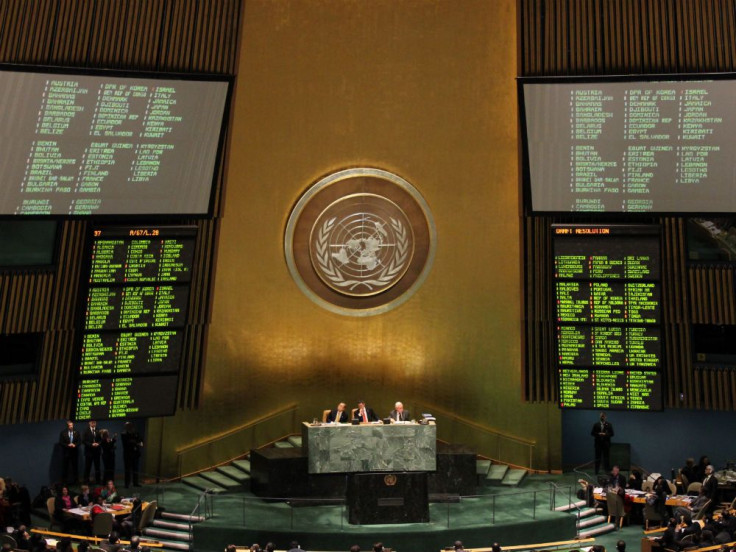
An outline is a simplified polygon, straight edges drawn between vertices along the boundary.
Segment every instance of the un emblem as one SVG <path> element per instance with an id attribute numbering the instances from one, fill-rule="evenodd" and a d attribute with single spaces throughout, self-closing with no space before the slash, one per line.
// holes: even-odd
<path id="1" fill-rule="evenodd" d="M 341 171 L 324 178 L 308 189 L 291 212 L 285 236 L 285 252 L 290 272 L 299 286 L 306 295 L 325 308 L 343 314 L 362 316 L 384 312 L 406 300 L 426 277 L 434 255 L 435 232 L 428 206 L 417 190 L 407 182 L 396 175 L 377 169 L 366 168 Z"/>

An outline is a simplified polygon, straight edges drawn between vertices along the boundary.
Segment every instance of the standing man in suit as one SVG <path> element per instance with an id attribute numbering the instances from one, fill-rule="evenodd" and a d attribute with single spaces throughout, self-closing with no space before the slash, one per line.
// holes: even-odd
<path id="1" fill-rule="evenodd" d="M 712 502 L 708 510 L 712 510 L 715 504 L 718 493 L 718 481 L 715 475 L 713 475 L 714 469 L 712 465 L 708 465 L 705 469 L 705 477 L 703 481 L 701 489 L 703 494 Z"/>
<path id="2" fill-rule="evenodd" d="M 68 484 L 76 484 L 78 475 L 78 447 L 81 443 L 79 432 L 74 429 L 74 425 L 72 421 L 67 421 L 67 425 L 66 429 L 60 432 L 59 444 L 62 448 L 63 461 L 62 480 Z"/>
<path id="3" fill-rule="evenodd" d="M 88 426 L 82 434 L 82 441 L 84 445 L 84 454 L 85 458 L 84 477 L 85 482 L 90 483 L 90 474 L 92 466 L 94 465 L 95 477 L 95 483 L 99 485 L 102 481 L 101 476 L 100 462 L 101 456 L 101 438 L 100 433 L 96 428 L 96 421 L 90 420 Z"/>
<path id="4" fill-rule="evenodd" d="M 365 401 L 361 399 L 358 401 L 358 405 L 355 416 L 363 423 L 367 423 L 370 422 L 379 421 L 378 417 L 375 413 L 372 408 L 366 406 Z"/>
<path id="5" fill-rule="evenodd" d="M 393 422 L 407 421 L 411 420 L 411 416 L 409 411 L 405 410 L 401 402 L 396 402 L 394 410 L 392 410 L 389 416 Z"/>
<path id="6" fill-rule="evenodd" d="M 592 426 L 591 434 L 594 438 L 595 460 L 595 473 L 598 473 L 602 460 L 606 471 L 610 470 L 609 462 L 611 437 L 614 435 L 613 427 L 606 419 L 605 413 L 601 411 L 599 421 Z"/>
<path id="7" fill-rule="evenodd" d="M 335 409 L 331 410 L 327 417 L 326 421 L 329 423 L 349 423 L 349 416 L 345 409 L 346 409 L 346 405 L 344 402 L 340 402 Z"/>

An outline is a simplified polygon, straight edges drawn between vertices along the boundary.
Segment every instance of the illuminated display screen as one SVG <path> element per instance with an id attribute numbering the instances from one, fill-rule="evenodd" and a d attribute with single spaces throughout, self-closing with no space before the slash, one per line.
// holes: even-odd
<path id="1" fill-rule="evenodd" d="M 190 282 L 196 234 L 196 227 L 169 227 L 165 228 L 121 228 L 97 230 L 92 247 L 89 281 L 90 285 L 105 284 L 123 284 L 165 282 Z"/>
<path id="2" fill-rule="evenodd" d="M 662 406 L 661 372 L 663 349 L 661 328 L 661 301 L 659 227 L 650 225 L 553 225 L 555 313 L 556 319 L 555 329 L 559 386 L 559 403 L 561 408 L 591 408 L 645 410 L 660 410 Z"/>
<path id="3" fill-rule="evenodd" d="M 556 281 L 557 321 L 571 323 L 608 323 L 627 324 L 631 323 L 650 324 L 659 324 L 660 288 L 657 282 L 638 282 L 580 281 Z"/>
<path id="4" fill-rule="evenodd" d="M 520 86 L 525 158 L 532 211 L 538 212 L 713 213 L 733 213 L 736 209 L 736 197 L 733 193 L 733 176 L 736 171 L 736 113 L 733 99 L 736 94 L 736 80 L 730 75 L 718 78 L 690 80 L 676 76 L 663 80 L 661 75 L 650 79 L 522 79 Z"/>
<path id="5" fill-rule="evenodd" d="M 661 332 L 659 326 L 616 326 L 584 325 L 559 325 L 556 333 L 559 366 L 598 367 L 623 367 L 659 369 L 662 351 L 661 340 Z"/>
<path id="6" fill-rule="evenodd" d="M 185 326 L 189 287 L 185 285 L 158 285 L 156 286 L 138 286 L 116 287 L 99 286 L 89 288 L 85 318 L 85 331 L 99 330 L 147 328 L 173 328 Z"/>
<path id="7" fill-rule="evenodd" d="M 230 85 L 228 78 L 216 76 L 155 75 L 109 71 L 68 73 L 37 72 L 38 68 L 0 68 L 0 159 L 0 215 L 48 215 L 71 216 L 130 215 L 205 215 L 209 212 L 219 150 L 223 139 Z"/>
<path id="8" fill-rule="evenodd" d="M 560 406 L 564 408 L 655 410 L 660 410 L 662 403 L 660 373 L 654 370 L 649 371 L 569 369 L 559 369 L 560 385 Z"/>
<path id="9" fill-rule="evenodd" d="M 175 411 L 178 380 L 177 375 L 150 377 L 128 377 L 97 379 L 83 379 L 78 381 L 75 411 L 75 419 L 80 420 L 94 419 L 99 420 L 122 418 L 135 418 L 172 415 Z"/>
<path id="10" fill-rule="evenodd" d="M 94 418 L 115 417 L 125 416 L 124 412 L 141 417 L 173 414 L 175 398 L 161 395 L 171 388 L 175 393 L 184 343 L 192 266 L 196 239 L 196 226 L 162 226 L 158 227 L 106 227 L 93 229 L 89 253 L 89 266 L 79 349 L 77 411 L 78 419 Z M 114 410 L 104 411 L 100 405 L 105 397 L 108 406 L 118 400 Z M 166 383 L 159 391 L 154 388 L 162 382 Z M 130 403 L 125 399 L 129 390 Z"/>
<path id="11" fill-rule="evenodd" d="M 84 333 L 81 358 L 79 366 L 80 377 L 113 376 L 124 374 L 168 373 L 177 372 L 179 368 L 183 337 L 181 330 L 153 331 L 115 332 L 100 333 L 90 332 Z"/>

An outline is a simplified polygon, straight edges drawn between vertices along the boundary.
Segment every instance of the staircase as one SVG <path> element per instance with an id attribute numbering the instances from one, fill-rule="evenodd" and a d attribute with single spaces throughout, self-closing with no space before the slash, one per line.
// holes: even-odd
<path id="1" fill-rule="evenodd" d="M 167 551 L 190 551 L 192 548 L 192 542 L 193 536 L 190 530 L 190 524 L 201 522 L 205 519 L 200 516 L 195 516 L 163 511 L 160 519 L 153 520 L 153 525 L 148 527 L 143 530 L 143 535 L 147 538 L 155 540 L 163 545 L 160 550 Z"/>
<path id="2" fill-rule="evenodd" d="M 207 491 L 213 494 L 220 494 L 230 491 L 248 489 L 250 488 L 250 460 L 237 460 L 225 465 L 219 466 L 213 469 L 201 472 L 195 475 L 182 478 L 181 482 L 202 492 Z"/>
<path id="3" fill-rule="evenodd" d="M 602 509 L 598 508 L 588 507 L 583 499 L 578 501 L 563 505 L 555 508 L 556 511 L 567 512 L 577 517 L 576 527 L 580 538 L 587 538 L 611 532 L 617 529 L 615 525 L 607 522 L 607 517 L 602 514 Z"/>
<path id="4" fill-rule="evenodd" d="M 507 465 L 499 463 L 495 464 L 490 460 L 478 458 L 476 462 L 477 473 L 479 480 L 478 482 L 480 486 L 488 484 L 493 485 L 518 486 L 519 484 L 528 473 L 526 469 L 511 468 Z"/>

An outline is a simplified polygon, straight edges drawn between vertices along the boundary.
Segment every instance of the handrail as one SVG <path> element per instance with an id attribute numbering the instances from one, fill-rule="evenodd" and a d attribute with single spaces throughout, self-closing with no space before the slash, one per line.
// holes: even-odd
<path id="1" fill-rule="evenodd" d="M 212 496 L 212 489 L 206 489 L 201 493 L 200 493 L 197 499 L 197 502 L 192 511 L 189 517 L 188 523 L 189 527 L 189 532 L 190 542 L 193 542 L 193 533 L 194 521 L 195 517 L 199 517 L 198 512 L 201 506 L 202 501 L 203 497 L 205 502 L 204 514 L 204 518 L 207 519 L 208 518 L 207 499 L 207 495 Z"/>
<path id="2" fill-rule="evenodd" d="M 295 402 L 288 405 L 254 420 L 250 421 L 245 424 L 230 429 L 213 436 L 211 436 L 199 442 L 176 449 L 177 456 L 184 454 L 191 451 L 224 439 L 244 430 L 249 429 L 290 411 L 297 409 L 298 403 Z"/>
<path id="3" fill-rule="evenodd" d="M 66 533 L 61 533 L 43 529 L 31 528 L 29 532 L 53 537 L 58 537 L 62 538 L 67 537 L 74 540 L 80 540 L 91 541 L 97 543 L 106 539 L 106 537 L 101 537 L 81 535 Z M 140 542 L 141 546 L 158 548 L 162 548 L 163 544 L 155 541 L 141 540 Z M 129 545 L 130 541 L 120 540 L 120 544 Z"/>
<path id="4" fill-rule="evenodd" d="M 279 425 L 288 431 L 294 431 L 296 424 L 293 418 L 298 408 L 298 403 L 293 402 L 289 404 L 246 423 L 207 437 L 195 443 L 183 446 L 175 451 L 176 455 L 176 478 L 181 478 L 211 467 L 211 465 L 204 467 L 198 465 L 196 459 L 203 456 L 209 457 L 213 455 L 230 458 L 217 464 L 227 463 L 233 459 L 242 457 L 247 451 L 242 449 L 243 442 L 248 442 L 257 432 L 261 431 L 260 426 L 268 426 L 269 422 Z M 206 447 L 212 447 L 212 450 L 199 452 Z M 189 465 L 193 457 L 195 460 L 193 465 Z M 216 454 L 215 449 L 222 449 Z"/>
<path id="5" fill-rule="evenodd" d="M 503 551 L 512 550 L 533 550 L 545 548 L 555 548 L 579 545 L 583 543 L 588 543 L 595 542 L 595 538 L 590 537 L 585 539 L 576 539 L 564 541 L 560 541 L 523 545 L 503 546 Z M 470 552 L 492 552 L 492 547 L 486 547 L 482 548 L 478 548 L 466 549 Z"/>
<path id="6" fill-rule="evenodd" d="M 529 462 L 528 469 L 533 469 L 533 452 L 536 445 L 536 440 L 531 440 L 479 424 L 477 422 L 461 417 L 454 413 L 427 403 L 418 402 L 414 405 L 421 407 L 420 410 L 426 412 L 431 412 L 436 418 L 438 413 L 459 423 L 463 424 L 476 430 L 499 438 L 498 452 L 500 457 L 500 439 L 504 439 L 508 441 L 528 447 L 529 455 Z M 502 461 L 499 457 L 497 460 Z"/>

